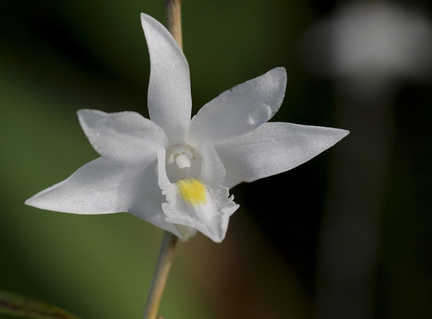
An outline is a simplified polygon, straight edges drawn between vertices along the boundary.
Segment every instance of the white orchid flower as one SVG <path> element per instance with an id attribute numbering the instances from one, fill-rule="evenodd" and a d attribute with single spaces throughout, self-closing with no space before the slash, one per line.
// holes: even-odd
<path id="1" fill-rule="evenodd" d="M 221 242 L 225 236 L 230 217 L 239 207 L 229 195 L 229 189 L 241 182 L 249 182 L 286 171 L 305 162 L 333 145 L 349 133 L 344 130 L 321 127 L 304 126 L 287 123 L 266 123 L 278 110 L 283 100 L 286 84 L 286 73 L 284 68 L 276 68 L 261 76 L 239 85 L 223 93 L 208 103 L 191 119 L 191 99 L 189 69 L 185 56 L 165 27 L 148 15 L 142 14 L 141 19 L 150 54 L 151 68 L 148 96 L 149 120 L 134 112 L 106 113 L 95 110 L 80 110 L 78 114 L 81 125 L 91 144 L 101 156 L 80 168 L 67 179 L 39 193 L 27 200 L 26 204 L 43 209 L 78 214 L 100 214 L 128 212 L 174 234 L 184 241 L 199 231 L 216 242 Z"/>

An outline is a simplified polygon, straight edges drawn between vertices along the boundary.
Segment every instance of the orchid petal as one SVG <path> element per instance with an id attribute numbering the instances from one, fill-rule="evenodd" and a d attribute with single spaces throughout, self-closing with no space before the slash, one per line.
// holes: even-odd
<path id="1" fill-rule="evenodd" d="M 156 173 L 156 165 L 157 161 L 156 160 L 146 168 L 141 175 L 140 178 L 136 184 L 136 188 L 132 191 L 133 200 L 131 205 L 128 210 L 129 213 L 154 225 L 170 232 L 174 234 L 183 240 L 187 239 L 195 234 L 195 232 L 188 229 L 179 229 L 176 225 L 166 221 L 161 205 L 165 200 L 158 185 L 158 181 Z"/>
<path id="2" fill-rule="evenodd" d="M 201 157 L 202 162 L 201 167 L 201 171 L 198 179 L 207 184 L 221 184 L 225 178 L 226 172 L 223 164 L 215 148 L 212 144 L 206 143 L 202 143 L 198 145 L 197 150 Z"/>
<path id="3" fill-rule="evenodd" d="M 196 229 L 218 243 L 224 239 L 228 226 L 229 218 L 239 207 L 233 200 L 233 196 L 229 197 L 229 191 L 227 187 L 216 185 L 206 185 L 202 181 L 191 178 L 187 180 L 181 180 L 176 183 L 171 183 L 166 175 L 165 166 L 165 153 L 163 149 L 159 154 L 158 167 L 159 181 L 159 185 L 163 193 L 166 197 L 166 202 L 162 204 L 162 208 L 166 217 L 166 221 Z M 192 196 L 185 195 L 182 191 L 182 187 L 196 187 L 199 191 L 191 190 Z M 192 184 L 196 186 L 186 186 Z"/>
<path id="4" fill-rule="evenodd" d="M 126 212 L 133 202 L 133 194 L 141 175 L 142 169 L 141 165 L 130 165 L 126 166 L 106 159 L 101 157 L 86 164 L 80 168 L 67 179 L 36 194 L 25 202 L 28 205 L 43 209 L 68 213 L 83 214 L 105 214 L 121 212 Z"/>
<path id="5" fill-rule="evenodd" d="M 134 112 L 106 113 L 101 111 L 84 109 L 77 112 L 81 125 L 90 142 L 98 153 L 108 159 L 125 163 L 140 163 L 148 161 L 157 157 L 157 151 L 167 145 L 168 141 L 163 130 L 151 121 Z"/>
<path id="6" fill-rule="evenodd" d="M 226 91 L 202 107 L 197 114 L 193 118 L 188 132 L 187 139 L 191 144 L 197 144 L 202 141 L 213 143 L 218 143 L 244 135 L 252 131 L 270 119 L 277 112 L 280 107 L 284 97 L 287 78 L 285 69 L 282 66 L 269 71 L 265 74 L 236 86 L 231 89 Z"/>
<path id="7" fill-rule="evenodd" d="M 298 125 L 289 123 L 267 123 L 251 133 L 241 137 L 215 146 L 227 172 L 223 185 L 230 188 L 242 182 L 250 182 L 289 170 L 309 160 L 336 143 L 348 134 L 349 132 L 345 130 L 323 127 Z"/>
<path id="8" fill-rule="evenodd" d="M 172 144 L 174 144 L 182 142 L 190 122 L 192 101 L 191 103 L 191 96 L 189 67 L 186 59 L 182 51 L 166 28 L 152 17 L 142 13 L 141 18 L 142 25 L 145 35 L 150 55 L 151 67 L 148 94 L 148 107 L 151 120 L 161 127 L 165 132 Z"/>

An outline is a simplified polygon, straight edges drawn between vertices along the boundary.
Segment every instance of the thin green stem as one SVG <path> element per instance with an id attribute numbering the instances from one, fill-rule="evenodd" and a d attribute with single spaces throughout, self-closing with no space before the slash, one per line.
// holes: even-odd
<path id="1" fill-rule="evenodd" d="M 174 252 L 177 241 L 177 237 L 171 233 L 165 230 L 157 264 L 154 275 L 152 284 L 144 313 L 143 319 L 156 319 L 166 282 L 168 277 L 174 256 Z"/>

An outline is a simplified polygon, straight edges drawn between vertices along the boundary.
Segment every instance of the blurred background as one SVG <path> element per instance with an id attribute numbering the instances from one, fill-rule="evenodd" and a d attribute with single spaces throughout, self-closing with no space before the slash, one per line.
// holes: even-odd
<path id="1" fill-rule="evenodd" d="M 432 54 L 431 5 L 428 0 L 378 1 L 184 0 L 183 5 L 183 28 L 184 50 L 190 64 L 194 111 L 230 87 L 262 74 L 275 66 L 284 66 L 288 73 L 287 93 L 281 109 L 273 120 L 348 129 L 352 133 L 336 146 L 296 169 L 267 179 L 235 187 L 232 191 L 241 207 L 232 217 L 226 240 L 221 244 L 215 244 L 201 234 L 179 245 L 160 311 L 165 319 L 310 318 L 432 318 L 432 312 L 432 150 L 431 146 L 432 100 L 431 61 Z M 127 214 L 83 216 L 41 211 L 24 205 L 24 200 L 41 190 L 64 179 L 85 163 L 97 157 L 81 130 L 76 115 L 78 108 L 93 108 L 109 112 L 131 110 L 147 116 L 146 98 L 149 73 L 149 58 L 139 19 L 139 12 L 148 13 L 160 21 L 166 21 L 163 0 L 62 0 L 17 1 L 0 0 L 0 289 L 27 295 L 58 305 L 86 319 L 141 318 L 163 231 Z"/>

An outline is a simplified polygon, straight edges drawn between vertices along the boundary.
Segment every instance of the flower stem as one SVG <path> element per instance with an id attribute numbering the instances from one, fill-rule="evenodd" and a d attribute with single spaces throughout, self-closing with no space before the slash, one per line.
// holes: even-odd
<path id="1" fill-rule="evenodd" d="M 182 35 L 181 12 L 181 4 L 182 0 L 166 0 L 166 11 L 167 27 L 170 32 L 178 44 L 181 49 L 183 47 L 182 42 Z"/>
<path id="2" fill-rule="evenodd" d="M 177 237 L 171 233 L 165 230 L 160 251 L 157 266 L 155 271 L 151 288 L 144 313 L 143 319 L 156 319 L 164 288 L 167 280 L 174 256 L 174 252 L 177 241 Z"/>

